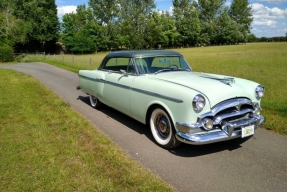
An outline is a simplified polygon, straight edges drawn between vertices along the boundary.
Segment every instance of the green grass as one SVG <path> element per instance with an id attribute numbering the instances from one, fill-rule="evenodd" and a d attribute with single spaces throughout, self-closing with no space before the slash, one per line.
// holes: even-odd
<path id="1" fill-rule="evenodd" d="M 175 49 L 175 51 L 182 53 L 195 71 L 201 71 L 238 77 L 255 81 L 263 85 L 266 89 L 266 94 L 261 103 L 266 121 L 262 127 L 269 130 L 272 130 L 281 134 L 287 134 L 287 61 L 287 43 L 255 43 L 253 44 L 246 44 L 230 46 L 223 46 L 207 47 L 193 48 Z M 79 55 L 75 56 L 69 55 L 65 55 L 63 60 L 63 55 L 55 56 L 51 55 L 46 57 L 42 56 L 26 56 L 23 61 L 39 61 L 49 63 L 76 72 L 80 69 L 94 69 L 98 67 L 102 59 L 107 53 L 98 53 L 100 54 L 88 55 Z"/>
<path id="2" fill-rule="evenodd" d="M 30 76 L 10 70 L 0 69 L 0 157 L 0 191 L 95 191 L 173 191 L 173 189 L 150 172 L 143 168 L 135 161 L 128 157 L 123 150 L 118 147 L 105 136 L 97 131 L 85 118 L 81 116 L 46 87 Z"/>

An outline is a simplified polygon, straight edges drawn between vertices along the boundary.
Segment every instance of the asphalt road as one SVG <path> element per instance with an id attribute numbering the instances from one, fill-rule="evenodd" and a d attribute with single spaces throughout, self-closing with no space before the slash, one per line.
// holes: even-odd
<path id="1" fill-rule="evenodd" d="M 126 116 L 108 107 L 98 111 L 89 106 L 88 96 L 75 89 L 78 84 L 78 78 L 77 74 L 42 63 L 20 63 L 13 65 L 0 65 L 0 68 L 8 68 L 29 74 L 37 79 L 61 97 L 64 101 L 68 103 L 77 111 L 87 118 L 92 124 L 122 148 L 134 159 L 138 161 L 145 167 L 174 187 L 178 191 L 249 191 L 267 191 L 278 192 L 287 191 L 287 137 L 260 129 L 256 131 L 254 136 L 244 143 L 224 142 L 202 146 L 194 146 L 183 144 L 180 147 L 173 150 L 165 150 L 157 146 L 154 141 L 150 132 L 149 128 Z"/>

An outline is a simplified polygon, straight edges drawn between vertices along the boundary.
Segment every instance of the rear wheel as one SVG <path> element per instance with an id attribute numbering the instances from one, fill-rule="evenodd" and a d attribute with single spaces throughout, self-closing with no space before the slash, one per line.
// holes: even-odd
<path id="1" fill-rule="evenodd" d="M 89 97 L 90 103 L 93 108 L 98 109 L 101 107 L 102 107 L 103 104 L 98 100 L 99 99 L 91 95 L 89 95 Z"/>
<path id="2" fill-rule="evenodd" d="M 176 139 L 175 134 L 175 130 L 171 119 L 168 114 L 163 108 L 159 107 L 153 110 L 150 116 L 150 126 L 152 134 L 157 143 L 157 144 L 166 149 L 171 149 L 176 147 L 180 145 L 182 143 Z"/>

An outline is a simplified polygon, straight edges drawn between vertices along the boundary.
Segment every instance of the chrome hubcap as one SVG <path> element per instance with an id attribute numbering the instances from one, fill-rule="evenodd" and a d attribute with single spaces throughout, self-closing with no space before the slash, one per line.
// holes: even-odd
<path id="1" fill-rule="evenodd" d="M 170 126 L 167 118 L 162 114 L 158 114 L 155 119 L 155 125 L 157 132 L 158 136 L 162 138 L 162 139 L 166 139 L 169 135 L 170 131 Z"/>
<path id="2" fill-rule="evenodd" d="M 95 97 L 94 96 L 90 96 L 91 105 L 94 106 L 95 106 L 97 101 Z"/>

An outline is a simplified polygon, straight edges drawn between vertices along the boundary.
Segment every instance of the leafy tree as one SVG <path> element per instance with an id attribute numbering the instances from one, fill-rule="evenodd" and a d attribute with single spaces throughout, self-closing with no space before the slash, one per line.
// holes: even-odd
<path id="1" fill-rule="evenodd" d="M 248 42 L 257 42 L 258 40 L 258 38 L 253 34 L 249 34 L 248 37 Z"/>
<path id="2" fill-rule="evenodd" d="M 16 17 L 18 19 L 25 21 L 26 39 L 25 43 L 17 43 L 16 48 L 19 51 L 36 51 L 34 50 L 40 51 L 53 52 L 56 45 L 55 44 L 58 38 L 59 23 L 57 15 L 57 10 L 56 5 L 54 0 L 15 0 L 15 7 L 13 13 Z"/>
<path id="3" fill-rule="evenodd" d="M 230 7 L 230 15 L 233 20 L 237 23 L 239 30 L 244 37 L 241 41 L 242 42 L 246 42 L 248 37 L 248 35 L 250 32 L 251 24 L 253 20 L 252 13 L 252 9 L 248 2 L 248 0 L 233 0 Z"/>
<path id="4" fill-rule="evenodd" d="M 172 15 L 170 15 L 170 13 L 166 11 L 161 13 L 157 11 L 156 11 L 154 12 L 153 13 L 153 19 L 155 20 L 156 26 L 158 29 L 159 34 L 156 34 L 158 38 L 157 39 L 157 44 L 159 48 L 168 47 L 173 47 L 178 44 L 180 44 L 179 39 L 180 41 L 180 35 L 176 29 L 175 21 Z"/>
<path id="5" fill-rule="evenodd" d="M 166 39 L 163 34 L 162 31 L 162 26 L 160 22 L 160 13 L 156 12 L 153 12 L 152 15 L 147 21 L 145 28 L 146 28 L 145 39 L 146 48 L 158 48 L 159 45 L 161 41 L 165 41 L 163 39 L 167 40 Z"/>
<path id="6" fill-rule="evenodd" d="M 228 11 L 226 7 L 223 12 L 219 17 L 217 22 L 218 26 L 217 31 L 217 42 L 221 44 L 231 44 L 235 43 L 236 39 L 235 40 L 236 32 L 236 24 L 231 18 L 228 13 Z"/>
<path id="7" fill-rule="evenodd" d="M 197 6 L 200 11 L 200 15 L 199 15 L 201 22 L 202 29 L 201 32 L 201 39 L 202 43 L 211 44 L 216 44 L 218 43 L 216 38 L 217 34 L 217 20 L 218 18 L 221 14 L 225 0 L 211 0 L 213 1 L 207 0 L 198 0 Z"/>
<path id="8" fill-rule="evenodd" d="M 174 12 L 174 17 L 176 22 L 176 26 L 177 30 L 180 35 L 180 40 L 181 44 L 186 45 L 194 45 L 198 43 L 201 29 L 201 26 L 199 16 L 199 11 L 197 7 L 195 1 L 192 5 L 191 0 L 173 0 Z"/>
<path id="9" fill-rule="evenodd" d="M 0 4 L 0 45 L 6 44 L 7 45 L 12 47 L 17 43 L 26 41 L 25 40 L 25 27 L 24 29 L 25 24 L 23 20 L 18 19 L 14 16 L 12 15 L 13 7 L 14 6 L 13 1 L 6 0 L 8 1 L 1 1 Z"/>
<path id="10" fill-rule="evenodd" d="M 71 13 L 63 15 L 63 21 L 61 27 L 62 32 L 61 36 L 61 40 L 69 51 L 71 51 L 74 53 L 87 53 L 94 52 L 103 47 L 103 39 L 105 39 L 102 35 L 104 30 L 94 19 L 93 13 L 91 8 L 88 8 L 84 5 L 79 5 L 77 8 L 76 13 Z"/>
<path id="11" fill-rule="evenodd" d="M 249 5 L 248 0 L 233 0 L 230 7 L 230 15 L 235 22 L 244 26 L 245 30 L 250 30 L 250 26 L 253 20 L 252 15 L 252 7 Z"/>
<path id="12" fill-rule="evenodd" d="M 14 53 L 13 48 L 7 45 L 1 46 L 0 44 L 0 62 L 6 62 L 13 61 L 14 59 Z"/>
<path id="13" fill-rule="evenodd" d="M 136 49 L 140 49 L 148 47 L 146 43 L 146 41 L 149 37 L 150 36 L 147 29 L 147 25 L 152 16 L 152 11 L 155 7 L 155 5 L 154 0 L 144 0 L 146 1 L 138 0 L 129 1 L 123 0 L 119 0 L 118 3 L 119 1 L 118 7 L 120 8 L 119 17 L 117 18 L 120 23 L 121 27 L 121 31 L 120 32 L 123 36 L 128 37 L 128 40 L 130 48 Z"/>
<path id="14" fill-rule="evenodd" d="M 114 22 L 119 10 L 118 3 L 119 3 L 118 0 L 89 0 L 89 2 L 88 3 L 92 10 L 95 17 L 99 24 L 104 26 L 110 23 L 110 22 Z"/>
<path id="15" fill-rule="evenodd" d="M 107 46 L 111 49 L 115 46 L 118 32 L 116 31 L 117 27 L 116 25 L 119 12 L 119 0 L 89 0 L 89 5 L 93 12 L 93 14 L 95 18 L 99 25 L 103 26 L 105 29 L 105 42 Z"/>

